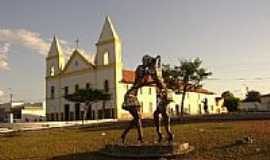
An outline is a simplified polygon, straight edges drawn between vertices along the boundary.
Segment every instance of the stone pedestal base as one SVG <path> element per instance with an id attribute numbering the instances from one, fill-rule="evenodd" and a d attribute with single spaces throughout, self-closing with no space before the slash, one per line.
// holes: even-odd
<path id="1" fill-rule="evenodd" d="M 113 157 L 124 158 L 159 158 L 163 157 L 166 158 L 175 157 L 186 154 L 190 152 L 195 148 L 187 143 L 180 144 L 174 143 L 172 144 L 114 144 L 106 145 L 105 148 L 99 152 L 107 156 Z"/>

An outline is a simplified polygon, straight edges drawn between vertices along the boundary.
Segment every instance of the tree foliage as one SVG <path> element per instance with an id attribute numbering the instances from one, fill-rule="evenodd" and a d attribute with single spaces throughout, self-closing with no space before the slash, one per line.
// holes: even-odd
<path id="1" fill-rule="evenodd" d="M 162 76 L 163 74 L 164 82 L 166 83 L 167 87 L 176 91 L 179 91 L 183 93 L 182 95 L 181 108 L 181 115 L 183 115 L 185 96 L 187 91 L 193 89 L 199 88 L 203 86 L 202 85 L 201 82 L 209 77 L 213 73 L 207 71 L 205 68 L 201 67 L 202 61 L 198 58 L 197 58 L 193 60 L 180 60 L 180 64 L 177 66 L 172 67 L 169 65 L 163 65 Z"/>
<path id="2" fill-rule="evenodd" d="M 234 97 L 233 93 L 230 92 L 230 91 L 226 91 L 222 93 L 221 96 L 222 98 L 227 99 L 227 98 Z"/>
<path id="3" fill-rule="evenodd" d="M 109 93 L 102 91 L 104 90 L 92 89 L 79 89 L 79 90 L 72 94 L 71 94 L 64 96 L 68 101 L 80 103 L 94 103 L 100 101 L 109 100 L 111 96 Z"/>
<path id="4" fill-rule="evenodd" d="M 246 93 L 246 99 L 245 97 L 244 102 L 261 102 L 261 97 L 260 92 L 253 90 L 252 91 L 248 91 L 247 95 Z"/>
<path id="5" fill-rule="evenodd" d="M 226 91 L 224 92 L 223 92 L 221 96 L 222 96 L 223 99 L 224 97 L 224 102 L 223 106 L 225 106 L 229 112 L 233 112 L 238 110 L 238 107 L 240 103 L 240 99 L 234 96 L 233 93 L 229 92 L 231 91 Z"/>

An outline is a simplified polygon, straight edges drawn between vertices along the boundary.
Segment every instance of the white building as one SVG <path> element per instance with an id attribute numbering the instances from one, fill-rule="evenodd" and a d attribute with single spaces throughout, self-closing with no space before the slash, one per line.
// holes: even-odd
<path id="1" fill-rule="evenodd" d="M 47 57 L 46 58 L 46 112 L 48 120 L 77 120 L 81 119 L 84 112 L 87 111 L 87 119 L 118 118 L 128 118 L 128 113 L 121 108 L 125 93 L 134 81 L 135 76 L 134 71 L 127 70 L 123 68 L 122 53 L 122 44 L 120 38 L 113 25 L 109 17 L 106 17 L 101 34 L 96 45 L 97 50 L 93 61 L 85 56 L 79 49 L 74 50 L 74 51 L 66 63 L 65 58 L 60 45 L 56 37 L 54 37 Z M 100 102 L 86 109 L 82 104 L 76 103 L 72 103 L 64 99 L 63 96 L 74 92 L 80 88 L 90 88 L 104 89 L 112 95 L 112 99 L 105 103 Z M 201 103 L 206 97 L 208 100 L 210 113 L 218 113 L 218 108 L 214 94 L 205 90 L 202 92 L 195 90 L 187 94 L 186 106 L 185 110 L 187 113 L 194 114 L 203 113 Z M 143 88 L 138 92 L 138 97 L 142 105 L 142 112 L 144 116 L 151 116 L 156 107 L 156 87 L 148 86 Z M 175 106 L 180 105 L 181 95 L 175 95 L 175 102 L 171 104 L 171 111 L 173 112 L 177 111 Z"/>
<path id="2" fill-rule="evenodd" d="M 45 120 L 45 115 L 46 117 L 45 111 L 46 113 L 45 106 L 45 102 L 35 103 L 25 103 L 21 101 L 13 101 L 11 104 L 10 102 L 6 103 L 0 104 L 0 122 L 12 122 L 10 123 L 17 122 L 28 122 L 41 121 Z"/>
<path id="3" fill-rule="evenodd" d="M 46 115 L 45 102 L 40 102 L 38 103 L 26 103 L 24 104 L 22 109 L 21 112 L 21 122 L 33 122 L 42 121 L 46 120 Z"/>

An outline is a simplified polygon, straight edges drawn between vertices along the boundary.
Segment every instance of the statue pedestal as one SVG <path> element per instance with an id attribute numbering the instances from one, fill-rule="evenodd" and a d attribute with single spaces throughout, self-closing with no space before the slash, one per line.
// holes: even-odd
<path id="1" fill-rule="evenodd" d="M 180 144 L 174 143 L 170 144 L 114 144 L 106 145 L 105 148 L 99 152 L 107 156 L 121 158 L 169 158 L 173 158 L 179 156 L 184 155 L 190 152 L 195 148 L 187 143 Z"/>

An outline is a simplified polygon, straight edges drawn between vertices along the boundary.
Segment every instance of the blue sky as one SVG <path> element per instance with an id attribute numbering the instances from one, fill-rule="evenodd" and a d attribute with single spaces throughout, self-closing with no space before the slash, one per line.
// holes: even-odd
<path id="1" fill-rule="evenodd" d="M 91 53 L 96 53 L 95 44 L 101 31 L 105 16 L 110 16 L 123 42 L 123 56 L 126 68 L 135 68 L 144 54 L 161 54 L 164 63 L 177 64 L 177 59 L 200 57 L 208 69 L 213 72 L 212 79 L 205 82 L 205 87 L 219 94 L 225 90 L 230 90 L 240 96 L 244 95 L 247 87 L 265 93 L 270 92 L 270 66 L 269 61 L 270 53 L 270 2 L 266 0 L 178 0 L 150 0 L 146 1 L 142 0 L 135 1 L 129 0 L 92 0 L 87 1 L 79 0 L 75 1 L 69 0 L 48 1 L 30 0 L 12 0 L 6 1 L 0 0 L 0 102 L 7 101 L 10 87 L 16 100 L 35 101 L 44 100 L 45 55 L 49 43 L 54 33 L 61 39 L 66 51 L 75 46 L 74 42 L 78 37 L 80 41 L 79 47 Z"/>

